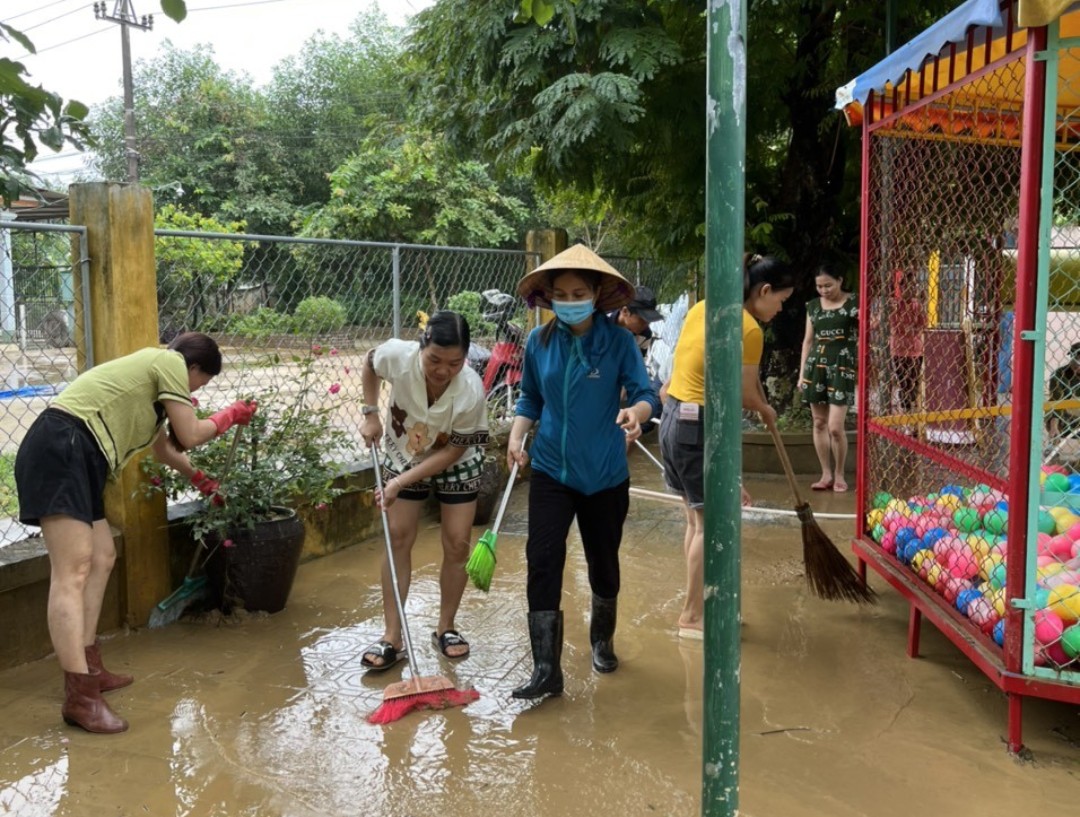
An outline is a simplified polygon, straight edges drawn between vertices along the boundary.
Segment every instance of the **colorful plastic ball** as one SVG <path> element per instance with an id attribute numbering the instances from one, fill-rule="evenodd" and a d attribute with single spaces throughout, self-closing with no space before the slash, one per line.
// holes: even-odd
<path id="1" fill-rule="evenodd" d="M 886 531 L 880 541 L 880 546 L 886 553 L 893 554 L 896 550 L 896 534 L 892 531 Z"/>
<path id="2" fill-rule="evenodd" d="M 1047 607 L 1049 603 L 1049 590 L 1045 588 L 1036 588 L 1035 593 L 1035 609 L 1043 609 Z"/>
<path id="3" fill-rule="evenodd" d="M 1070 658 L 1074 659 L 1080 656 L 1080 625 L 1074 625 L 1064 630 L 1060 640 L 1060 644 L 1065 654 Z"/>
<path id="4" fill-rule="evenodd" d="M 1056 668 L 1062 668 L 1071 663 L 1071 659 L 1064 650 L 1060 643 L 1055 643 L 1038 647 L 1035 654 L 1043 653 L 1047 659 L 1047 664 Z"/>
<path id="5" fill-rule="evenodd" d="M 926 571 L 925 579 L 927 583 L 936 589 L 943 580 L 950 575 L 939 563 L 935 560 Z"/>
<path id="6" fill-rule="evenodd" d="M 970 508 L 958 508 L 953 515 L 953 520 L 959 529 L 966 532 L 970 532 L 978 528 L 980 524 L 980 520 L 977 510 Z"/>
<path id="7" fill-rule="evenodd" d="M 1080 517 L 1070 511 L 1055 515 L 1055 533 L 1059 534 L 1063 534 L 1080 521 Z"/>
<path id="8" fill-rule="evenodd" d="M 1056 521 L 1052 515 L 1046 510 L 1040 509 L 1037 518 L 1037 527 L 1040 532 L 1051 535 L 1056 534 Z"/>
<path id="9" fill-rule="evenodd" d="M 1048 474 L 1044 484 L 1046 489 L 1062 493 L 1067 492 L 1071 486 L 1068 478 L 1065 474 L 1059 473 Z"/>
<path id="10" fill-rule="evenodd" d="M 975 554 L 966 544 L 961 548 L 950 552 L 947 558 L 946 566 L 952 575 L 965 579 L 974 579 L 979 573 L 979 566 Z"/>
<path id="11" fill-rule="evenodd" d="M 1049 645 L 1060 639 L 1065 628 L 1062 620 L 1057 614 L 1050 610 L 1037 610 L 1034 615 L 1034 632 L 1036 641 L 1043 645 Z"/>
<path id="12" fill-rule="evenodd" d="M 928 530 L 922 537 L 923 541 L 926 546 L 932 546 L 937 541 L 948 535 L 948 531 L 941 527 L 935 527 Z"/>
<path id="13" fill-rule="evenodd" d="M 1036 581 L 1045 586 L 1050 587 L 1048 580 L 1056 576 L 1065 569 L 1065 565 L 1055 560 L 1047 564 L 1037 567 L 1036 574 Z M 1051 559 L 1054 557 L 1046 557 Z"/>
<path id="14" fill-rule="evenodd" d="M 921 541 L 917 539 L 913 539 L 904 545 L 902 551 L 898 547 L 898 552 L 902 561 L 906 564 L 910 564 L 916 553 L 923 549 Z"/>
<path id="15" fill-rule="evenodd" d="M 907 503 L 898 498 L 893 498 L 886 503 L 885 508 L 886 511 L 895 511 L 906 515 L 910 510 Z"/>
<path id="16" fill-rule="evenodd" d="M 1003 557 L 994 553 L 992 553 L 980 562 L 978 575 L 984 580 L 988 580 L 991 572 L 995 567 L 1004 563 Z"/>
<path id="17" fill-rule="evenodd" d="M 1005 622 L 1003 618 L 994 625 L 993 634 L 992 632 L 993 639 L 998 646 L 1003 646 L 1004 642 L 1005 626 Z"/>
<path id="18" fill-rule="evenodd" d="M 1066 531 L 1066 535 L 1074 541 L 1080 540 L 1080 523 L 1075 524 Z"/>
<path id="19" fill-rule="evenodd" d="M 917 572 L 924 580 L 930 567 L 937 562 L 936 561 L 931 550 L 924 548 L 920 548 L 912 557 L 910 565 L 913 571 Z"/>
<path id="20" fill-rule="evenodd" d="M 955 607 L 966 616 L 969 604 L 975 599 L 984 597 L 982 593 L 976 589 L 971 588 L 962 590 L 957 596 L 955 603 Z"/>
<path id="21" fill-rule="evenodd" d="M 1073 472 L 1068 475 L 1068 479 L 1070 484 L 1070 490 L 1080 489 L 1080 473 Z"/>
<path id="22" fill-rule="evenodd" d="M 882 509 L 873 509 L 867 513 L 866 517 L 867 527 L 872 528 L 879 524 L 883 524 L 885 515 L 885 511 Z"/>
<path id="23" fill-rule="evenodd" d="M 883 525 L 877 525 L 872 529 L 871 534 L 872 539 L 877 542 L 881 541 L 887 531 Z"/>
<path id="24" fill-rule="evenodd" d="M 962 506 L 963 502 L 960 496 L 953 494 L 942 494 L 934 501 L 934 506 L 943 510 L 954 511 Z"/>
<path id="25" fill-rule="evenodd" d="M 1073 625 L 1080 619 L 1080 588 L 1072 585 L 1060 585 L 1048 590 L 1046 608 L 1057 614 L 1065 624 Z"/>
<path id="26" fill-rule="evenodd" d="M 939 495 L 954 495 L 960 497 L 964 496 L 964 491 L 961 486 L 950 484 L 942 487 L 939 492 Z"/>
<path id="27" fill-rule="evenodd" d="M 1008 523 L 1008 512 L 996 509 L 988 512 L 983 519 L 983 523 L 988 531 L 994 534 L 1001 534 L 1007 529 Z"/>
<path id="28" fill-rule="evenodd" d="M 871 501 L 871 507 L 875 509 L 884 509 L 894 497 L 887 492 L 882 491 L 875 493 Z"/>
<path id="29" fill-rule="evenodd" d="M 994 566 L 988 575 L 987 580 L 991 587 L 996 589 L 1005 587 L 1006 582 L 1007 570 L 1006 565 L 1002 562 Z"/>
<path id="30" fill-rule="evenodd" d="M 910 527 L 903 527 L 896 530 L 896 544 L 898 549 L 904 546 L 914 539 L 918 538 L 914 529 Z"/>
<path id="31" fill-rule="evenodd" d="M 967 607 L 967 614 L 969 619 L 977 626 L 986 632 L 991 632 L 993 627 L 1000 618 L 996 613 L 990 603 L 981 596 L 972 600 Z"/>

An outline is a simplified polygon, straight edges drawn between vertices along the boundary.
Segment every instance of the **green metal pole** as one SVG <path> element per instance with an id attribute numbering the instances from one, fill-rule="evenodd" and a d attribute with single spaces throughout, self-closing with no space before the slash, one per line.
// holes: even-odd
<path id="1" fill-rule="evenodd" d="M 708 11 L 707 156 L 706 201 L 706 301 L 705 568 L 705 623 L 704 724 L 702 813 L 704 817 L 731 817 L 738 812 L 740 683 L 741 395 L 741 364 L 743 287 L 742 265 L 745 202 L 746 44 L 746 0 L 713 0 Z"/>

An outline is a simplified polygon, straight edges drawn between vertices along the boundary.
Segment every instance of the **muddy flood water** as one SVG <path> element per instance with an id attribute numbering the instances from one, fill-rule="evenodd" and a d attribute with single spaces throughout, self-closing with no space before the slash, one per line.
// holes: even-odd
<path id="1" fill-rule="evenodd" d="M 438 536 L 433 522 L 426 523 L 414 555 L 414 584 L 408 607 L 421 675 L 445 674 L 459 687 L 475 686 L 482 697 L 466 708 L 414 713 L 384 728 L 365 723 L 387 683 L 408 674 L 405 662 L 382 676 L 361 674 L 361 649 L 382 634 L 378 578 L 381 538 L 301 566 L 287 610 L 273 616 L 186 619 L 159 630 L 106 633 L 105 663 L 137 677 L 135 685 L 108 694 L 111 705 L 132 724 L 121 736 L 94 736 L 64 725 L 59 716 L 62 680 L 54 657 L 0 673 L 0 813 L 29 817 L 128 815 L 222 817 L 390 815 L 394 817 L 590 817 L 602 815 L 700 815 L 703 645 L 675 636 L 683 582 L 680 508 L 634 498 L 622 550 L 623 585 L 615 644 L 621 663 L 617 672 L 602 677 L 591 669 L 588 636 L 589 591 L 580 546 L 572 547 L 564 582 L 566 694 L 538 705 L 509 698 L 530 673 L 524 597 L 525 485 L 515 490 L 499 539 L 499 563 L 490 594 L 468 589 L 457 624 L 472 644 L 472 656 L 455 664 L 440 658 L 429 642 L 437 612 Z M 924 625 L 921 659 L 905 657 L 907 606 L 878 579 L 881 602 L 869 610 L 809 597 L 802 572 L 800 532 L 794 519 L 756 516 L 743 521 L 741 814 L 756 817 L 967 817 L 1075 813 L 1080 803 L 1080 716 L 1076 707 L 1034 700 L 1025 703 L 1026 760 L 1013 759 L 1005 750 L 1006 707 L 1003 696 L 930 625 Z M 746 485 L 762 505 L 790 507 L 787 486 L 774 478 L 750 479 Z M 817 512 L 851 512 L 853 495 L 812 495 Z M 655 467 L 636 451 L 634 483 L 661 491 Z M 853 522 L 822 519 L 821 525 L 846 553 Z"/>

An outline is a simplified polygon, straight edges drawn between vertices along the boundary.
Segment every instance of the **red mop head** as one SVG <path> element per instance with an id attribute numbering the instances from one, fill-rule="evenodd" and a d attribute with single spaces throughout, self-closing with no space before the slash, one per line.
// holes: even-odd
<path id="1" fill-rule="evenodd" d="M 461 690 L 449 688 L 385 699 L 381 705 L 366 719 L 371 724 L 386 724 L 396 721 L 413 711 L 425 709 L 437 710 L 466 705 L 478 699 L 480 694 L 475 689 Z"/>

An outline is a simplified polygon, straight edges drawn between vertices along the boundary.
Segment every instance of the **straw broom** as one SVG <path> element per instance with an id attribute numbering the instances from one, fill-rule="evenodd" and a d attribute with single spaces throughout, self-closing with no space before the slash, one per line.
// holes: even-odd
<path id="1" fill-rule="evenodd" d="M 801 497 L 789 458 L 778 430 L 772 422 L 768 426 L 796 502 L 795 511 L 802 527 L 803 555 L 808 586 L 813 594 L 825 600 L 839 600 L 871 604 L 877 601 L 877 595 L 860 576 L 852 565 L 817 524 L 809 504 Z"/>
<path id="2" fill-rule="evenodd" d="M 373 724 L 386 724 L 398 720 L 410 712 L 421 709 L 442 709 L 465 705 L 480 698 L 476 689 L 457 690 L 449 680 L 442 676 L 420 676 L 415 657 L 409 629 L 399 589 L 386 509 L 380 502 L 380 509 L 393 594 L 401 622 L 404 645 L 412 677 L 389 685 L 384 692 L 383 702 L 366 720 Z M 378 491 L 381 498 L 383 489 L 380 463 L 377 446 L 373 442 L 370 447 Z"/>

